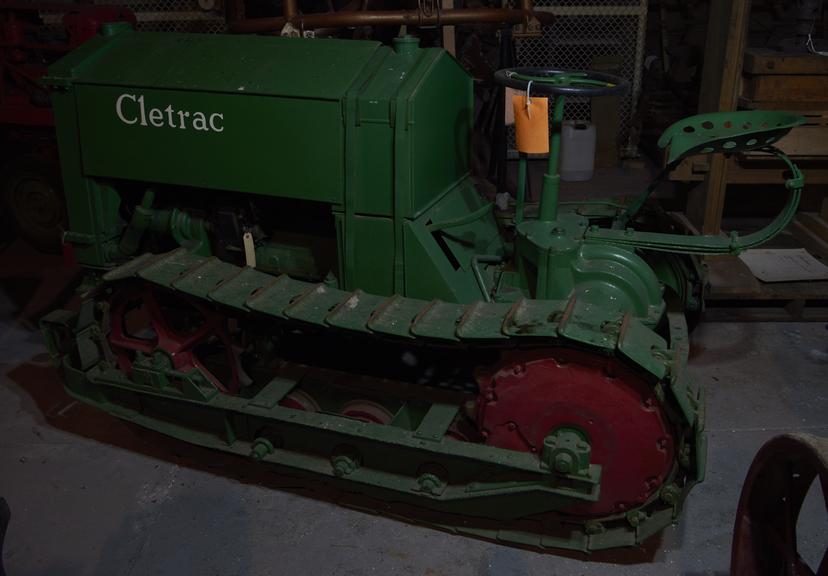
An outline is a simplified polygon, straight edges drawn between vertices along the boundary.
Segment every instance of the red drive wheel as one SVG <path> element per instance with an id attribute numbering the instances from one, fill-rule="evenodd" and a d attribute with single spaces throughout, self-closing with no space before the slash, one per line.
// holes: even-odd
<path id="1" fill-rule="evenodd" d="M 754 458 L 744 482 L 736 515 L 731 558 L 731 575 L 736 576 L 762 576 L 767 575 L 808 576 L 828 574 L 828 550 L 823 548 L 822 557 L 810 565 L 801 557 L 797 542 L 797 525 L 801 510 L 812 485 L 818 481 L 822 492 L 821 506 L 828 513 L 828 439 L 802 434 L 779 435 L 765 443 Z M 821 538 L 823 543 L 828 541 L 828 535 L 823 532 Z"/>
<path id="2" fill-rule="evenodd" d="M 477 423 L 486 445 L 541 454 L 546 436 L 558 429 L 575 429 L 582 433 L 591 448 L 590 463 L 601 465 L 600 496 L 597 502 L 576 505 L 567 509 L 569 513 L 586 516 L 604 516 L 623 512 L 644 503 L 661 487 L 671 470 L 674 460 L 674 441 L 666 415 L 651 387 L 643 378 L 615 360 L 575 350 L 559 349 L 538 353 L 515 353 L 495 371 L 478 377 L 480 392 L 477 403 Z"/>
<path id="3" fill-rule="evenodd" d="M 170 293 L 160 294 L 148 287 L 134 287 L 121 290 L 111 300 L 109 343 L 116 357 L 119 369 L 129 375 L 137 353 L 150 354 L 160 351 L 168 356 L 174 369 L 185 372 L 197 367 L 221 392 L 233 394 L 240 388 L 240 369 L 227 328 L 227 320 L 222 314 Z M 209 347 L 214 357 L 217 348 L 224 369 L 219 374 L 212 361 L 210 370 L 201 357 L 206 355 Z"/>

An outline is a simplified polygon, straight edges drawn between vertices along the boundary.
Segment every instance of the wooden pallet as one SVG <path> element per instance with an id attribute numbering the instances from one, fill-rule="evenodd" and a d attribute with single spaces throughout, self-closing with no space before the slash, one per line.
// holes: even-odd
<path id="1" fill-rule="evenodd" d="M 782 185 L 784 181 L 783 174 L 786 167 L 781 162 L 771 159 L 768 166 L 768 157 L 761 159 L 752 157 L 749 161 L 742 155 L 724 159 L 724 167 L 726 171 L 726 180 L 728 184 L 767 184 L 778 183 Z M 670 181 L 695 182 L 704 181 L 710 172 L 712 164 L 709 158 L 700 156 L 685 159 L 671 172 L 669 177 Z M 828 157 L 793 158 L 804 172 L 806 179 L 806 185 L 819 184 L 828 184 Z"/>
<path id="2" fill-rule="evenodd" d="M 824 118 L 823 112 L 828 110 L 828 59 L 821 56 L 780 54 L 765 50 L 745 49 L 750 0 L 733 0 L 726 2 L 711 2 L 710 6 L 699 112 L 736 110 L 740 93 L 746 94 L 756 107 L 816 112 L 819 119 Z M 780 181 L 782 169 L 763 161 L 749 162 L 715 155 L 710 158 L 695 158 L 687 160 L 671 173 L 670 179 L 677 181 L 703 181 L 705 185 L 692 188 L 688 195 L 687 214 L 700 230 L 706 233 L 717 233 L 720 229 L 727 183 L 771 183 Z M 797 129 L 787 144 L 797 151 L 794 158 L 804 170 L 808 185 L 828 183 L 828 156 L 821 154 L 828 137 L 825 133 L 824 122 L 820 119 L 818 128 Z M 793 94 L 799 84 L 803 84 L 799 94 Z"/>
<path id="3" fill-rule="evenodd" d="M 724 256 L 706 259 L 710 284 L 707 298 L 708 312 L 705 318 L 718 320 L 787 321 L 793 320 L 828 321 L 828 281 L 787 282 L 765 283 L 756 279 L 746 265 L 736 256 Z M 807 212 L 798 214 L 783 234 L 821 260 L 828 263 L 828 223 L 818 213 Z"/>
<path id="4" fill-rule="evenodd" d="M 704 260 L 708 277 L 708 288 L 705 298 L 706 304 L 705 321 L 828 321 L 828 281 L 789 282 L 765 283 L 756 279 L 745 263 L 736 255 L 706 256 Z M 824 261 L 828 263 L 828 224 L 820 213 L 801 213 L 776 241 L 779 247 L 800 246 Z M 690 234 L 699 234 L 686 215 L 680 213 L 670 213 L 676 222 Z M 823 209 L 828 217 L 828 199 Z"/>
<path id="5" fill-rule="evenodd" d="M 820 55 L 799 52 L 795 53 L 786 53 L 764 48 L 747 48 L 744 53 L 743 70 L 745 74 L 754 76 L 763 75 L 775 76 L 794 75 L 828 75 L 828 63 L 824 57 Z"/>
<path id="6" fill-rule="evenodd" d="M 802 53 L 786 53 L 765 49 L 747 48 L 744 55 L 743 74 L 741 90 L 742 96 L 754 102 L 783 102 L 789 105 L 825 102 L 828 91 L 828 59 L 821 55 Z"/>
<path id="7" fill-rule="evenodd" d="M 742 96 L 755 102 L 768 101 L 784 101 L 798 103 L 804 103 L 823 102 L 828 91 L 828 75 L 761 75 L 757 76 L 744 76 L 742 86 Z"/>

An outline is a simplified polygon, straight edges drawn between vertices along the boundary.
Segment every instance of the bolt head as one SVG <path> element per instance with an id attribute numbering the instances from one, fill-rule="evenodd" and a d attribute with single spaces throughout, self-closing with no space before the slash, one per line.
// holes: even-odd
<path id="1" fill-rule="evenodd" d="M 354 471 L 357 466 L 353 459 L 347 456 L 336 456 L 332 461 L 333 472 L 335 476 L 340 477 L 348 475 Z"/>
<path id="2" fill-rule="evenodd" d="M 590 535 L 601 534 L 604 530 L 604 525 L 597 521 L 592 520 L 587 522 L 584 527 L 586 534 Z"/>
<path id="3" fill-rule="evenodd" d="M 260 460 L 265 456 L 266 449 L 263 445 L 259 444 L 253 446 L 251 453 L 251 457 L 255 460 Z"/>
<path id="4" fill-rule="evenodd" d="M 627 519 L 629 523 L 632 527 L 638 527 L 643 519 L 645 515 L 639 511 L 635 510 L 627 513 Z"/>
<path id="5" fill-rule="evenodd" d="M 429 494 L 436 495 L 441 487 L 442 483 L 439 477 L 434 474 L 428 473 L 424 473 L 418 479 L 418 484 L 421 491 Z"/>
<path id="6" fill-rule="evenodd" d="M 273 444 L 269 440 L 262 438 L 258 438 L 253 444 L 251 449 L 250 456 L 252 459 L 257 461 L 261 460 L 268 455 L 273 452 Z"/>
<path id="7" fill-rule="evenodd" d="M 570 473 L 572 470 L 574 465 L 574 461 L 571 455 L 567 453 L 561 453 L 556 456 L 554 462 L 554 467 L 557 472 L 562 473 Z"/>
<path id="8" fill-rule="evenodd" d="M 670 505 L 674 505 L 678 500 L 679 490 L 673 486 L 669 485 L 663 487 L 661 493 L 661 499 L 666 503 Z"/>

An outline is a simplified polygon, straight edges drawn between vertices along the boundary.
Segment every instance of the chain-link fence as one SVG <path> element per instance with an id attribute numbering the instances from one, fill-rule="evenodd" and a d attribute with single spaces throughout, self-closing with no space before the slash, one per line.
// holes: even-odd
<path id="1" fill-rule="evenodd" d="M 136 28 L 141 31 L 186 32 L 207 33 L 220 33 L 225 31 L 226 23 L 221 3 L 216 0 L 161 0 L 154 1 L 140 0 L 94 0 L 94 4 L 123 6 L 130 9 L 135 13 L 137 21 Z M 46 27 L 60 28 L 63 12 L 55 8 L 58 3 L 53 3 L 48 11 L 40 11 L 40 17 Z"/>
<path id="2" fill-rule="evenodd" d="M 633 156 L 637 154 L 635 138 L 631 129 L 641 83 L 648 0 L 535 0 L 536 10 L 550 12 L 556 16 L 553 24 L 544 28 L 541 36 L 516 39 L 516 56 L 518 66 L 528 66 L 580 70 L 600 69 L 625 77 L 631 83 L 631 90 L 621 101 L 619 136 L 622 156 Z M 591 120 L 590 99 L 569 97 L 565 110 L 565 117 L 576 120 Z"/>
<path id="3" fill-rule="evenodd" d="M 153 1 L 139 0 L 95 0 L 96 4 L 120 5 L 129 8 L 137 15 L 137 29 L 143 31 L 220 33 L 225 31 L 226 24 L 220 3 L 215 0 L 164 0 Z"/>

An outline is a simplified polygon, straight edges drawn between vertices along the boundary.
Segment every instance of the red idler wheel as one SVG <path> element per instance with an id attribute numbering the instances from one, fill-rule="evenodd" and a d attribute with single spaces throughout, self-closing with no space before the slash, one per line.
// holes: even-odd
<path id="1" fill-rule="evenodd" d="M 597 502 L 573 505 L 565 510 L 569 513 L 586 516 L 603 516 L 623 512 L 646 502 L 663 484 L 674 463 L 674 440 L 664 411 L 650 385 L 640 376 L 614 359 L 571 349 L 554 349 L 541 352 L 516 353 L 507 357 L 496 371 L 481 375 L 478 379 L 480 391 L 477 403 L 477 423 L 486 445 L 541 454 L 545 437 L 558 428 L 575 428 L 584 433 L 591 447 L 590 464 L 601 464 L 600 497 Z"/>
<path id="2" fill-rule="evenodd" d="M 365 422 L 386 425 L 392 421 L 393 415 L 387 408 L 373 401 L 365 399 L 356 399 L 348 402 L 341 408 L 341 414 L 348 417 Z"/>
<path id="3" fill-rule="evenodd" d="M 110 326 L 108 339 L 120 369 L 127 374 L 131 374 L 135 355 L 138 351 L 148 355 L 160 350 L 169 357 L 174 368 L 183 372 L 197 367 L 219 391 L 226 393 L 236 393 L 240 387 L 241 373 L 228 331 L 226 317 L 195 302 L 174 295 L 166 295 L 177 312 L 187 315 L 191 327 L 187 329 L 172 326 L 168 317 L 168 311 L 162 308 L 156 291 L 148 287 L 127 287 L 116 293 L 110 303 Z M 215 339 L 223 346 L 230 375 L 229 381 L 223 382 L 202 363 L 195 351 L 196 347 Z"/>
<path id="4" fill-rule="evenodd" d="M 294 390 L 285 396 L 279 403 L 282 406 L 297 410 L 312 412 L 320 412 L 320 407 L 316 400 L 309 394 L 302 390 Z"/>
<path id="5" fill-rule="evenodd" d="M 828 574 L 828 550 L 824 553 L 818 567 L 810 566 L 800 556 L 797 547 L 797 520 L 812 483 L 819 481 L 823 496 L 822 506 L 828 513 L 828 439 L 804 434 L 790 434 L 775 437 L 764 444 L 755 457 L 749 469 L 742 490 L 736 515 L 731 558 L 731 575 L 736 576 L 760 576 L 769 575 L 808 576 Z M 828 535 L 823 534 L 823 538 L 828 542 Z"/>

